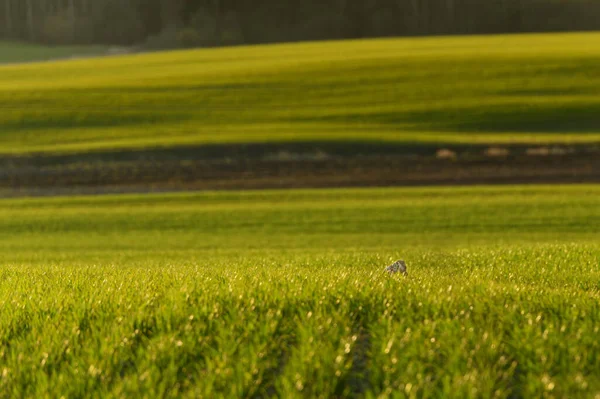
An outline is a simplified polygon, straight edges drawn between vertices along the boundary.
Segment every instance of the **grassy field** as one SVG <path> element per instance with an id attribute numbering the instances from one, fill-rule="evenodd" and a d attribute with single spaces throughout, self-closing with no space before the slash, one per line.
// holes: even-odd
<path id="1" fill-rule="evenodd" d="M 599 397 L 600 344 L 597 339 L 600 322 L 600 187 L 594 186 L 499 187 L 247 192 L 0 200 L 0 397 L 146 396 L 151 397 L 433 397 Z M 409 277 L 384 275 L 382 267 L 401 256 L 409 264 Z"/>
<path id="2" fill-rule="evenodd" d="M 294 44 L 171 52 L 73 61 L 0 67 L 0 153 L 60 152 L 216 143 L 344 141 L 378 141 L 404 143 L 549 143 L 600 142 L 600 33 L 574 34 L 522 35 L 399 39 Z"/>
<path id="3" fill-rule="evenodd" d="M 9 63 L 22 63 L 44 61 L 53 60 L 63 58 L 91 56 L 101 54 L 105 52 L 107 48 L 100 46 L 47 46 L 16 42 L 12 42 L 0 41 L 0 64 Z"/>

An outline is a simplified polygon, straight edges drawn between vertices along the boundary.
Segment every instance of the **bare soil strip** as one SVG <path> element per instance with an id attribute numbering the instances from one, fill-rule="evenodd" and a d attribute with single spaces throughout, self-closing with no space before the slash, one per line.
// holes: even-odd
<path id="1" fill-rule="evenodd" d="M 362 147 L 353 150 L 349 147 L 325 148 L 296 148 L 294 153 L 285 147 L 251 148 L 208 148 L 89 154 L 15 157 L 0 157 L 0 196 L 9 197 L 19 196 L 181 191 L 190 190 L 217 190 L 346 187 L 543 183 L 600 183 L 600 151 L 594 147 L 567 148 L 485 148 L 475 147 L 446 149 L 426 148 Z"/>

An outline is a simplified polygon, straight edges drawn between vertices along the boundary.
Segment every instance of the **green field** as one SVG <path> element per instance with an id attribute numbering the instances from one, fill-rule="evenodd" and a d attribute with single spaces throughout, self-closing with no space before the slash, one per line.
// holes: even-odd
<path id="1" fill-rule="evenodd" d="M 600 186 L 512 187 L 275 191 L 0 200 L 0 397 L 29 397 L 343 397 L 597 397 L 600 393 L 600 330 Z M 385 275 L 383 266 L 402 256 L 409 264 L 409 277 Z"/>
<path id="2" fill-rule="evenodd" d="M 0 153 L 54 152 L 84 152 L 88 150 L 193 145 L 211 143 L 348 141 L 379 141 L 401 143 L 596 143 L 600 141 L 600 33 L 523 35 L 397 39 L 294 44 L 185 51 L 0 67 Z"/>
<path id="3" fill-rule="evenodd" d="M 11 63 L 21 63 L 47 61 L 63 58 L 81 57 L 97 55 L 106 52 L 106 48 L 101 46 L 47 46 L 25 43 L 0 41 L 0 64 Z"/>

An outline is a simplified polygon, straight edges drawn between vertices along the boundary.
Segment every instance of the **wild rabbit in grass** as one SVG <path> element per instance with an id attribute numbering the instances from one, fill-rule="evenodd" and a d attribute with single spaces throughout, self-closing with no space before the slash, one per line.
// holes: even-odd
<path id="1" fill-rule="evenodd" d="M 400 274 L 407 276 L 407 274 L 408 276 L 406 263 L 402 260 L 399 260 L 386 267 L 385 270 L 386 271 L 391 274 L 398 273 L 402 273 Z"/>

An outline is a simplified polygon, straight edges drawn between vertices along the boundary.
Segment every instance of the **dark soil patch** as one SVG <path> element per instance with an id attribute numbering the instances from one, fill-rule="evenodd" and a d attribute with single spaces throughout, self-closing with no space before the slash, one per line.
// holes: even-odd
<path id="1" fill-rule="evenodd" d="M 353 145 L 347 143 L 339 145 L 267 145 L 225 146 L 69 155 L 43 155 L 19 157 L 0 156 L 0 196 L 84 194 L 167 191 L 342 187 L 542 183 L 585 183 L 600 182 L 600 149 L 593 147 L 545 148 L 511 147 L 491 150 L 487 147 L 454 147 L 445 152 L 434 146 L 425 147 L 409 146 L 396 147 L 382 144 Z"/>

